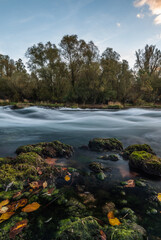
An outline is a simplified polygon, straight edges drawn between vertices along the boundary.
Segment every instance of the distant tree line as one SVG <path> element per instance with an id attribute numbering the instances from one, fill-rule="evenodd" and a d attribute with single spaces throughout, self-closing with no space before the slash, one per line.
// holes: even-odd
<path id="1" fill-rule="evenodd" d="M 24 99 L 34 102 L 37 101 L 60 102 L 72 102 L 86 104 L 86 103 L 95 104 L 105 104 L 111 101 L 119 101 L 123 103 L 133 103 L 145 101 L 148 102 L 161 102 L 161 51 L 152 45 L 146 45 L 144 49 L 136 51 L 136 62 L 133 70 L 129 68 L 129 63 L 125 60 L 120 61 L 120 55 L 111 48 L 107 48 L 101 55 L 96 45 L 91 41 L 87 43 L 76 35 L 65 35 L 62 39 L 58 47 L 50 42 L 45 44 L 39 43 L 27 49 L 26 56 L 28 60 L 27 65 L 28 71 L 21 59 L 14 61 L 8 56 L 0 54 L 0 99 L 8 99 L 11 101 L 24 101 Z"/>

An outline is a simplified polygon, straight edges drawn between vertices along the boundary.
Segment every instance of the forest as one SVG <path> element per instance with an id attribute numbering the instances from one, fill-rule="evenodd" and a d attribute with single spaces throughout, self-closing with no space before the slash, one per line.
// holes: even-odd
<path id="1" fill-rule="evenodd" d="M 131 70 L 126 60 L 121 60 L 119 53 L 108 47 L 101 55 L 98 48 L 92 41 L 88 42 L 78 38 L 78 35 L 65 35 L 62 39 L 58 46 L 50 42 L 43 44 L 41 42 L 28 48 L 25 54 L 28 63 L 24 63 L 20 58 L 16 62 L 8 56 L 0 54 L 0 99 L 3 100 L 18 102 L 20 101 L 62 103 L 97 104 L 106 104 L 110 101 L 118 101 L 123 104 L 127 103 L 132 104 L 141 104 L 146 102 L 161 103 L 161 51 L 154 45 L 146 45 L 144 49 L 137 50 L 135 54 L 135 66 Z"/>

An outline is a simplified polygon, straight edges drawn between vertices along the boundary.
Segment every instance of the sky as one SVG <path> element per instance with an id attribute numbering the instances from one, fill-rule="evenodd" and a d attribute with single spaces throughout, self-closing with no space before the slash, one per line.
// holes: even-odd
<path id="1" fill-rule="evenodd" d="M 92 40 L 99 49 L 101 54 L 108 46 L 112 48 L 120 54 L 122 59 L 125 59 L 129 61 L 130 67 L 133 67 L 135 60 L 135 51 L 144 48 L 146 44 L 152 44 L 157 46 L 157 48 L 161 49 L 161 0 L 25 0 L 0 0 L 0 54 L 8 55 L 15 60 L 22 58 L 24 62 L 26 62 L 25 53 L 28 47 L 41 42 L 45 43 L 50 41 L 58 46 L 63 36 L 67 34 L 77 34 L 79 39 L 83 39 L 88 42 L 88 41 Z"/>

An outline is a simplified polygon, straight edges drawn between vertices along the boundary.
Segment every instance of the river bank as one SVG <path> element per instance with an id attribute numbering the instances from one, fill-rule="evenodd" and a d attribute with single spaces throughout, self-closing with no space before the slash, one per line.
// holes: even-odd
<path id="1" fill-rule="evenodd" d="M 148 103 L 133 105 L 135 104 L 122 104 L 119 102 L 109 102 L 109 104 L 86 104 L 68 103 L 57 103 L 39 102 L 34 102 L 36 103 L 30 102 L 18 102 L 2 101 L 1 99 L 0 104 L 0 106 L 11 106 L 16 109 L 19 109 L 27 107 L 36 106 L 40 107 L 57 108 L 67 108 L 78 109 L 76 108 L 85 109 L 120 109 L 139 108 L 144 108 L 161 109 L 161 105 L 159 102 L 158 104 L 154 103 Z"/>

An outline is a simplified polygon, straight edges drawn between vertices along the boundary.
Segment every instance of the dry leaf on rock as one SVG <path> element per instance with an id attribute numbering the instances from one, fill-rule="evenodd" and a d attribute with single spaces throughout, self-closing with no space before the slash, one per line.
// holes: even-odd
<path id="1" fill-rule="evenodd" d="M 15 212 L 7 212 L 3 214 L 0 216 L 0 223 L 1 223 L 6 220 L 10 218 Z"/>
<path id="2" fill-rule="evenodd" d="M 66 182 L 67 180 L 67 182 L 71 180 L 69 179 L 71 179 L 69 175 L 66 175 L 64 178 Z"/>
<path id="3" fill-rule="evenodd" d="M 33 204 L 28 204 L 26 207 L 21 210 L 24 212 L 28 212 L 26 213 L 36 211 L 38 208 L 39 210 L 40 204 L 36 202 L 31 203 Z"/>
<path id="4" fill-rule="evenodd" d="M 135 181 L 133 180 L 129 180 L 127 181 L 127 185 L 124 186 L 130 188 L 136 187 L 135 186 Z"/>
<path id="5" fill-rule="evenodd" d="M 24 220 L 23 220 L 15 224 L 10 230 L 9 237 L 12 239 L 14 239 L 16 235 L 20 233 L 23 229 L 23 228 L 27 226 L 28 222 L 28 220 L 26 219 Z"/>
<path id="6" fill-rule="evenodd" d="M 9 204 L 9 200 L 7 199 L 1 202 L 0 203 L 0 209 L 4 206 Z"/>
<path id="7" fill-rule="evenodd" d="M 115 218 L 114 215 L 113 211 L 110 211 L 107 215 L 109 222 L 112 226 L 120 225 L 121 223 L 118 218 Z"/>

